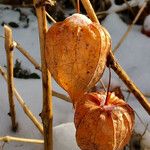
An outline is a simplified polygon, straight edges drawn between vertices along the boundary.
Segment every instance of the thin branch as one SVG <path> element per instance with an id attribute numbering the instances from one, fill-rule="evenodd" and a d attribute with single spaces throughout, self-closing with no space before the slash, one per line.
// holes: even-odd
<path id="1" fill-rule="evenodd" d="M 118 43 L 115 47 L 113 51 L 114 54 L 118 49 L 120 46 L 124 41 L 129 33 L 132 29 L 134 25 L 137 21 L 142 13 L 147 4 L 147 1 L 145 1 L 137 14 L 135 18 L 131 24 L 131 25 L 128 26 L 127 30 L 121 38 Z"/>
<path id="2" fill-rule="evenodd" d="M 116 60 L 115 57 L 114 57 L 112 52 L 111 51 L 108 57 L 108 64 L 112 66 L 111 67 L 114 71 L 120 78 L 130 90 L 137 99 L 147 112 L 149 115 L 150 113 L 150 104 L 148 100 L 146 99 L 144 95 L 133 82 L 129 77 L 127 74 L 122 68 Z"/>
<path id="3" fill-rule="evenodd" d="M 5 46 L 6 54 L 7 64 L 8 80 L 7 84 L 8 90 L 8 95 L 10 110 L 10 115 L 12 123 L 12 130 L 15 131 L 17 130 L 17 125 L 18 127 L 16 120 L 15 104 L 14 101 L 14 93 L 13 89 L 14 85 L 13 76 L 13 52 L 12 41 L 13 43 L 12 35 L 12 31 L 9 27 L 5 25 L 4 27 L 5 37 Z"/>
<path id="4" fill-rule="evenodd" d="M 47 11 L 46 14 L 50 20 L 54 23 L 56 23 L 56 21 L 52 16 L 51 17 Z"/>
<path id="5" fill-rule="evenodd" d="M 121 89 L 122 91 L 128 93 L 130 93 L 130 90 L 129 90 L 122 88 Z M 150 98 L 150 94 L 146 93 L 143 93 L 145 97 Z"/>
<path id="6" fill-rule="evenodd" d="M 95 22 L 99 23 L 99 21 L 97 17 L 91 4 L 89 0 L 81 0 L 81 2 L 82 2 L 85 9 L 86 10 L 89 17 L 93 22 Z"/>
<path id="7" fill-rule="evenodd" d="M 137 99 L 147 112 L 149 115 L 150 113 L 150 103 L 148 101 L 141 92 L 135 85 L 133 82 L 126 73 L 121 67 L 116 60 L 112 52 L 110 51 L 109 55 L 107 59 L 108 61 L 107 63 L 111 65 L 111 67 L 115 72 L 121 79 L 134 95 Z M 90 1 L 88 0 L 81 0 L 88 14 L 93 22 L 95 22 L 99 23 L 98 19 L 94 17 L 96 16 L 94 10 L 91 5 Z M 145 3 L 144 4 L 145 6 Z"/>
<path id="8" fill-rule="evenodd" d="M 128 8 L 131 12 L 134 16 L 134 12 L 132 8 L 127 0 L 124 0 L 124 1 L 126 4 Z"/>
<path id="9" fill-rule="evenodd" d="M 35 69 L 37 69 L 41 71 L 41 67 L 31 55 L 18 43 L 14 41 L 13 43 L 17 46 L 14 46 L 29 60 L 35 67 Z"/>
<path id="10" fill-rule="evenodd" d="M 42 78 L 43 96 L 43 106 L 41 114 L 42 124 L 43 122 L 44 136 L 44 149 L 47 150 L 52 150 L 53 148 L 53 129 L 52 131 L 53 123 L 53 117 L 52 100 L 52 94 L 51 79 L 51 75 L 49 71 L 48 70 L 45 58 L 45 48 L 47 27 L 46 14 L 45 7 L 41 5 L 42 6 L 36 7 L 37 21 L 38 20 L 39 38 L 40 45 L 41 59 L 42 74 Z M 36 0 L 34 0 L 34 5 L 36 6 Z"/>
<path id="11" fill-rule="evenodd" d="M 79 12 L 80 14 L 80 0 L 77 0 L 76 9 L 78 14 Z"/>
<path id="12" fill-rule="evenodd" d="M 25 113 L 30 119 L 39 130 L 43 135 L 43 127 L 36 118 L 25 103 L 24 101 L 19 94 L 15 88 L 16 87 L 13 87 L 14 91 L 14 95 L 16 96 L 17 100 L 23 109 Z M 0 69 L 0 73 L 4 78 L 7 83 L 7 75 L 3 69 L 2 68 L 1 66 Z"/>
<path id="13" fill-rule="evenodd" d="M 62 94 L 55 91 L 52 91 L 52 95 L 65 101 L 68 102 L 72 103 L 71 99 L 65 95 Z"/>
<path id="14" fill-rule="evenodd" d="M 33 139 L 22 138 L 9 136 L 3 136 L 5 137 L 0 137 L 0 141 L 7 142 L 13 142 L 11 141 L 20 142 L 31 143 L 42 144 L 45 142 L 43 140 Z"/>

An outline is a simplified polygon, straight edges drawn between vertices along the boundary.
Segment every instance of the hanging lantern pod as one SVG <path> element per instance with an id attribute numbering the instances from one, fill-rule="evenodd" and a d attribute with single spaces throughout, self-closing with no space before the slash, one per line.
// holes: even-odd
<path id="1" fill-rule="evenodd" d="M 107 93 L 86 93 L 78 102 L 75 107 L 75 115 L 74 119 L 76 130 L 76 140 L 79 147 L 83 150 L 122 150 L 123 148 L 128 142 L 131 136 L 133 128 L 134 122 L 134 113 L 131 107 L 124 101 L 115 96 L 113 93 L 109 93 L 109 96 L 107 104 L 105 102 Z"/>
<path id="2" fill-rule="evenodd" d="M 107 55 L 111 48 L 111 39 L 109 34 L 104 27 L 96 23 L 94 23 L 84 15 L 80 14 L 74 14 L 63 21 L 56 23 L 50 27 L 46 35 L 46 50 L 45 50 L 48 67 L 52 75 L 58 84 L 69 93 L 70 97 L 74 100 L 75 99 L 81 95 L 86 91 L 87 91 L 98 82 L 102 75 L 105 67 Z"/>

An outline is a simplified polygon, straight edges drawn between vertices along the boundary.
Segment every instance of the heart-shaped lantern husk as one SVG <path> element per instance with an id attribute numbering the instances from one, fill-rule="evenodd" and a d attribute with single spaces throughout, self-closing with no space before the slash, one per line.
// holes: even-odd
<path id="1" fill-rule="evenodd" d="M 122 150 L 124 146 L 128 143 L 132 133 L 134 122 L 134 113 L 131 107 L 124 101 L 115 96 L 113 93 L 109 93 L 109 95 L 107 103 L 105 102 L 107 93 L 87 93 L 81 98 L 80 99 L 76 105 L 75 110 L 75 115 L 74 119 L 76 130 L 76 140 L 78 145 L 81 149 L 82 150 Z"/>
<path id="2" fill-rule="evenodd" d="M 49 69 L 52 75 L 59 85 L 67 91 L 74 102 L 75 99 L 81 95 L 86 91 L 88 91 L 91 87 L 95 85 L 102 75 L 105 67 L 107 55 L 111 47 L 111 39 L 108 32 L 100 24 L 94 23 L 89 19 L 85 16 L 81 14 L 74 14 L 63 21 L 56 23 L 50 27 L 46 35 L 46 47 L 45 51 L 46 55 L 46 61 Z"/>

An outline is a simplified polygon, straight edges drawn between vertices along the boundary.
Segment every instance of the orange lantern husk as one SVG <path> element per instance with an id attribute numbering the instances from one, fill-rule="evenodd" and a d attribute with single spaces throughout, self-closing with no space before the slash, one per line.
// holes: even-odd
<path id="1" fill-rule="evenodd" d="M 84 15 L 80 14 L 74 14 L 63 21 L 56 23 L 50 27 L 46 35 L 46 47 L 45 51 L 46 55 L 46 61 L 49 69 L 52 75 L 58 84 L 69 93 L 70 97 L 74 100 L 81 95 L 86 91 L 93 87 L 101 77 L 105 68 L 106 60 L 108 53 L 111 48 L 111 39 L 109 34 L 104 27 L 96 23 L 94 23 Z"/>
<path id="2" fill-rule="evenodd" d="M 105 103 L 106 97 L 106 93 L 87 93 L 76 103 L 75 108 L 75 115 L 74 119 L 76 130 L 76 140 L 78 145 L 81 149 L 82 150 L 122 150 L 123 148 L 128 142 L 131 136 L 133 128 L 134 122 L 134 113 L 131 107 L 124 101 L 115 96 L 113 93 L 109 93 L 109 96 L 107 104 Z"/>

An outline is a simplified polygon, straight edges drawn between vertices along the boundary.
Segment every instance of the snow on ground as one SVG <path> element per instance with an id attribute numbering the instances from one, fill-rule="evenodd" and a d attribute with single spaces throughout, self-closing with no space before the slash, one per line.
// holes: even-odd
<path id="1" fill-rule="evenodd" d="M 150 84 L 149 80 L 150 70 L 149 63 L 150 65 L 150 38 L 147 37 L 140 32 L 142 26 L 135 26 L 129 34 L 127 38 L 116 53 L 116 57 L 119 62 L 129 75 L 142 91 L 147 94 L 150 93 Z M 29 17 L 29 28 L 24 28 L 25 21 L 19 21 L 19 15 L 18 11 L 13 11 L 9 9 L 5 9 L 5 6 L 1 5 L 0 8 L 0 24 L 3 22 L 8 23 L 11 21 L 15 22 L 21 27 L 17 28 L 13 28 L 13 34 L 14 40 L 18 42 L 40 63 L 40 55 L 38 37 L 37 21 L 35 16 L 31 13 L 31 9 L 20 10 Z M 54 123 L 54 142 L 54 150 L 79 150 L 75 142 L 75 129 L 73 123 L 66 123 L 69 122 L 73 122 L 73 108 L 71 104 L 66 102 L 62 101 L 55 97 L 53 97 Z M 16 134 L 10 131 L 11 124 L 9 116 L 7 114 L 9 111 L 7 91 L 6 83 L 0 74 L 0 136 L 10 135 L 15 136 L 21 137 L 42 139 L 42 136 L 32 123 L 26 116 L 16 100 L 16 106 L 17 120 L 19 124 L 19 128 Z M 42 93 L 41 80 L 33 80 L 15 79 L 15 85 L 18 91 L 29 107 L 37 118 L 41 121 L 39 114 L 42 108 Z M 107 28 L 111 35 L 113 44 L 113 48 L 115 46 L 127 28 L 127 25 L 121 21 L 117 14 L 111 14 L 103 21 L 103 25 Z M 22 143 L 10 142 L 10 143 L 5 144 L 4 150 L 30 150 L 41 150 L 44 145 Z M 145 125 L 150 123 L 150 119 L 148 115 L 142 107 L 131 94 L 129 101 L 129 103 L 142 119 Z M 22 65 L 26 68 L 38 73 L 40 76 L 41 72 L 35 70 L 31 63 L 27 61 L 27 59 L 16 50 L 14 50 L 14 60 L 18 59 L 22 61 Z M 2 66 L 6 65 L 6 62 L 4 46 L 4 42 L 3 38 L 0 38 L 0 65 Z M 143 149 L 150 149 L 150 143 L 148 142 L 150 138 L 150 126 L 148 126 L 148 129 L 142 141 L 143 145 Z M 136 116 L 136 123 L 135 128 L 137 133 L 143 133 L 145 128 L 145 127 Z M 120 85 L 122 88 L 126 88 L 120 79 L 113 73 L 112 82 L 112 86 Z M 53 89 L 61 93 L 67 94 L 53 81 L 52 85 Z M 105 84 L 108 82 L 108 71 L 107 69 L 103 76 L 103 80 Z M 0 26 L 0 35 L 3 35 L 3 28 L 4 27 Z"/>

